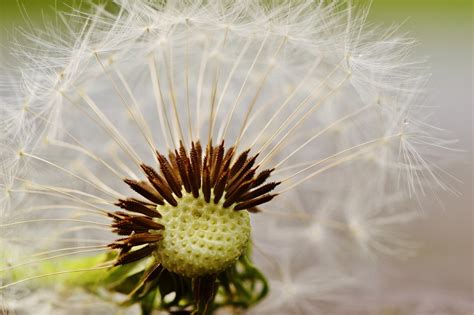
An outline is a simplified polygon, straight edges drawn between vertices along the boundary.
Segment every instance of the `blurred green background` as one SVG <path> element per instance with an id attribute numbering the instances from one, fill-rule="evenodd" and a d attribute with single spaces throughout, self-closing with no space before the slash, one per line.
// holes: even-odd
<path id="1" fill-rule="evenodd" d="M 472 126 L 473 82 L 473 19 L 472 0 L 352 0 L 355 5 L 364 6 L 371 2 L 369 22 L 386 25 L 401 24 L 400 32 L 407 32 L 419 41 L 414 54 L 421 58 L 427 57 L 427 65 L 431 68 L 432 78 L 428 87 L 427 103 L 438 109 L 432 119 L 434 124 L 449 131 L 448 137 L 460 140 L 456 147 L 465 152 L 457 154 L 448 158 L 451 162 L 443 166 L 447 171 L 463 181 L 457 188 L 463 196 L 459 198 L 447 193 L 439 193 L 446 209 L 434 204 L 427 209 L 427 219 L 422 223 L 410 228 L 424 244 L 421 254 L 417 259 L 404 262 L 394 262 L 394 272 L 387 276 L 393 285 L 388 291 L 399 292 L 401 288 L 410 292 L 437 292 L 447 296 L 465 297 L 469 300 L 473 295 L 474 278 L 473 245 L 473 217 L 472 154 L 473 132 Z M 31 19 L 33 25 L 41 28 L 42 18 L 48 19 L 56 7 L 66 11 L 81 4 L 78 0 L 0 0 L 0 66 L 5 59 L 9 41 L 15 38 L 14 32 L 16 28 L 27 25 L 26 20 Z"/>
<path id="2" fill-rule="evenodd" d="M 370 19 L 374 21 L 387 20 L 397 22 L 403 21 L 409 17 L 416 18 L 417 21 L 408 20 L 407 26 L 423 22 L 425 20 L 429 20 L 435 23 L 443 22 L 437 19 L 453 18 L 458 23 L 469 23 L 472 17 L 472 0 L 353 0 L 352 2 L 356 5 L 364 6 L 371 3 L 371 8 Z M 3 30 L 22 22 L 24 13 L 34 20 L 38 19 L 43 15 L 50 15 L 53 9 L 70 10 L 71 7 L 87 6 L 88 1 L 78 0 L 0 0 L 0 23 Z M 91 0 L 95 3 L 106 3 L 111 2 L 111 0 Z M 25 11 L 22 14 L 20 8 Z"/>

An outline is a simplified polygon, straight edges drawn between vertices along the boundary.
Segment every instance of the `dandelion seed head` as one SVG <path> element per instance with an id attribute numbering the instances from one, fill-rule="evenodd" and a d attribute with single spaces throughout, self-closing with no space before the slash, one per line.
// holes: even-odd
<path id="1" fill-rule="evenodd" d="M 370 238 L 370 234 L 369 236 L 368 232 L 361 223 L 356 220 L 351 220 L 353 221 L 348 222 L 348 226 L 350 230 L 350 231 L 356 240 L 360 241 L 362 243 L 366 243 Z"/>
<path id="2" fill-rule="evenodd" d="M 308 229 L 308 233 L 311 240 L 316 243 L 319 243 L 324 240 L 324 228 L 318 223 L 316 222 L 312 224 L 312 226 Z"/>
<path id="3" fill-rule="evenodd" d="M 349 257 L 347 246 L 353 240 L 369 255 L 376 252 L 399 254 L 398 248 L 407 244 L 390 229 L 413 218 L 409 213 L 396 213 L 384 202 L 404 189 L 415 195 L 424 192 L 426 181 L 442 182 L 439 171 L 418 148 L 442 146 L 443 142 L 430 135 L 420 105 L 425 76 L 419 73 L 409 54 L 414 41 L 395 34 L 396 28 L 383 31 L 366 26 L 367 11 L 357 11 L 348 3 L 302 1 L 264 5 L 261 1 L 161 2 L 117 0 L 115 13 L 97 5 L 91 12 L 75 11 L 58 15 L 65 22 L 61 31 L 53 26 L 26 36 L 15 52 L 23 64 L 16 73 L 17 82 L 0 84 L 1 91 L 11 85 L 15 90 L 0 100 L 0 131 L 0 166 L 7 177 L 0 182 L 6 201 L 2 201 L 2 212 L 8 215 L 4 228 L 10 229 L 24 221 L 36 228 L 25 228 L 23 251 L 28 252 L 54 251 L 63 248 L 70 255 L 82 254 L 67 248 L 82 248 L 86 242 L 99 242 L 102 251 L 111 254 L 107 267 L 120 269 L 135 263 L 142 266 L 142 283 L 127 294 L 134 295 L 167 271 L 194 280 L 195 290 L 206 288 L 210 297 L 217 276 L 238 265 L 252 268 L 245 259 L 252 235 L 261 231 L 266 244 L 276 240 L 278 244 L 268 245 L 277 259 L 289 255 L 291 247 L 322 248 L 325 256 Z M 289 299 L 280 299 L 275 305 L 288 302 L 289 310 L 307 310 L 319 289 L 326 280 L 317 277 L 318 267 L 295 280 L 281 279 Z M 251 225 L 250 218 L 254 212 L 295 219 Z M 347 282 L 327 279 L 328 292 Z M 292 307 L 295 299 L 301 299 L 302 309 Z M 56 222 L 59 228 L 52 232 L 47 222 Z M 34 238 L 39 241 L 33 245 L 26 240 Z M 291 263 L 282 268 L 288 274 Z"/>

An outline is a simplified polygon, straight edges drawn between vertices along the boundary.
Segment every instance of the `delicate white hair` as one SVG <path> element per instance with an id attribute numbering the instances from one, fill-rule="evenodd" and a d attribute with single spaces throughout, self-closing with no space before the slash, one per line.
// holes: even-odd
<path id="1" fill-rule="evenodd" d="M 281 182 L 276 200 L 264 206 L 253 226 L 255 245 L 277 262 L 313 250 L 324 254 L 321 260 L 305 259 L 310 274 L 294 278 L 312 282 L 306 294 L 295 294 L 293 303 L 317 303 L 318 273 L 337 273 L 337 263 L 327 263 L 349 255 L 348 246 L 369 255 L 380 252 L 400 256 L 400 246 L 411 251 L 411 247 L 391 229 L 415 217 L 413 209 L 403 209 L 405 199 L 424 192 L 434 182 L 448 190 L 452 188 L 439 178 L 447 175 L 429 160 L 437 150 L 448 144 L 436 137 L 437 130 L 428 124 L 429 110 L 423 103 L 423 89 L 428 76 L 410 54 L 415 42 L 405 35 L 397 35 L 397 28 L 382 29 L 366 24 L 367 11 L 355 9 L 349 2 L 302 1 L 163 1 L 117 0 L 110 11 L 99 5 L 89 13 L 78 10 L 61 14 L 44 29 L 25 33 L 13 48 L 19 65 L 10 77 L 0 79 L 0 189 L 0 202 L 5 240 L 21 238 L 20 243 L 6 242 L 11 246 L 23 246 L 19 254 L 7 258 L 14 264 L 25 255 L 47 249 L 82 246 L 89 241 L 110 240 L 110 233 L 92 227 L 94 221 L 100 227 L 105 221 L 96 214 L 129 191 L 120 178 L 139 178 L 139 162 L 153 163 L 153 150 L 172 151 L 182 142 L 187 146 L 193 141 L 221 143 L 258 154 L 259 168 L 276 168 L 272 177 Z M 328 282 L 338 277 L 322 277 L 325 288 L 337 289 Z M 284 302 L 277 293 L 274 301 Z M 317 238 L 311 237 L 317 225 Z M 335 281 L 343 287 L 348 281 Z"/>

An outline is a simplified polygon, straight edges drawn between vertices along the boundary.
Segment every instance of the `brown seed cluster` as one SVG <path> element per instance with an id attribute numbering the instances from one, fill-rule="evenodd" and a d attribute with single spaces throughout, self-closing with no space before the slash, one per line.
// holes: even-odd
<path id="1" fill-rule="evenodd" d="M 254 166 L 258 155 L 250 156 L 250 149 L 237 156 L 234 146 L 226 150 L 223 141 L 220 145 L 214 146 L 210 143 L 203 154 L 200 142 L 192 142 L 189 153 L 181 142 L 179 149 L 169 153 L 168 158 L 158 152 L 156 154 L 160 169 L 160 173 L 150 166 L 144 164 L 140 165 L 148 180 L 138 180 L 128 179 L 124 180 L 131 188 L 146 199 L 146 201 L 133 198 L 118 201 L 116 205 L 129 212 L 119 211 L 109 215 L 114 219 L 112 226 L 116 234 L 129 236 L 117 240 L 108 246 L 122 250 L 117 260 L 122 264 L 132 262 L 150 255 L 155 248 L 155 243 L 161 240 L 161 234 L 149 232 L 166 228 L 152 219 L 161 217 L 156 207 L 167 204 L 177 207 L 179 198 L 183 197 L 183 190 L 197 198 L 202 194 L 206 202 L 216 204 L 223 199 L 223 208 L 231 208 L 235 211 L 244 210 L 256 212 L 256 207 L 273 199 L 276 195 L 270 193 L 280 182 L 266 182 L 274 169 L 268 169 L 257 173 L 258 165 Z M 130 252 L 133 246 L 147 245 L 140 249 Z"/>
<path id="2" fill-rule="evenodd" d="M 108 246 L 113 249 L 121 249 L 115 265 L 127 264 L 139 260 L 148 256 L 155 250 L 155 243 L 162 239 L 162 234 L 150 233 L 151 230 L 158 231 L 164 229 L 164 226 L 152 220 L 155 217 L 160 217 L 159 213 L 149 208 L 147 208 L 152 216 L 133 215 L 120 211 L 108 214 L 114 221 L 112 224 L 113 232 L 119 235 L 127 235 L 127 237 L 118 239 Z M 117 205 L 131 212 L 135 212 L 134 209 L 142 210 L 148 204 L 134 199 L 120 200 Z M 134 251 L 130 250 L 135 246 L 139 246 L 144 245 L 144 247 Z"/>
<path id="3" fill-rule="evenodd" d="M 126 183 L 134 190 L 155 204 L 162 205 L 166 202 L 174 206 L 178 205 L 176 198 L 182 198 L 182 189 L 198 198 L 201 190 L 207 203 L 212 201 L 216 204 L 224 197 L 224 209 L 234 205 L 233 210 L 248 210 L 271 200 L 275 195 L 269 193 L 280 183 L 274 182 L 265 184 L 273 170 L 269 169 L 256 174 L 258 166 L 254 167 L 257 155 L 249 157 L 250 150 L 245 151 L 236 157 L 234 148 L 232 147 L 226 151 L 223 142 L 217 146 L 208 145 L 203 158 L 200 142 L 192 142 L 189 154 L 181 142 L 179 150 L 169 153 L 169 159 L 157 152 L 157 158 L 160 166 L 161 176 L 155 169 L 142 163 L 142 169 L 147 177 L 148 181 L 138 181 L 130 179 L 125 179 Z"/>

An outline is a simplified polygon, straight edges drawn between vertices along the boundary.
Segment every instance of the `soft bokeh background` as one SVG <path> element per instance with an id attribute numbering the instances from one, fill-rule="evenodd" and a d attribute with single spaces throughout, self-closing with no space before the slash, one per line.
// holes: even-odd
<path id="1" fill-rule="evenodd" d="M 388 26 L 401 23 L 400 32 L 408 32 L 420 42 L 414 54 L 421 58 L 426 58 L 432 73 L 432 79 L 428 87 L 427 103 L 437 108 L 432 120 L 434 124 L 449 131 L 448 137 L 460 140 L 454 147 L 465 151 L 461 153 L 447 153 L 440 161 L 448 172 L 459 178 L 463 182 L 456 186 L 462 196 L 456 197 L 449 193 L 439 192 L 444 207 L 428 200 L 425 208 L 426 218 L 410 228 L 410 232 L 423 244 L 418 257 L 405 261 L 394 262 L 382 283 L 387 287 L 380 296 L 374 296 L 372 301 L 365 302 L 379 305 L 384 314 L 420 313 L 427 314 L 474 314 L 473 302 L 474 298 L 474 272 L 473 189 L 472 180 L 473 176 L 472 159 L 473 131 L 472 127 L 473 87 L 473 9 L 471 0 L 372 0 L 369 22 Z M 29 18 L 34 25 L 41 25 L 42 17 L 50 15 L 53 7 L 68 10 L 79 2 L 70 0 L 0 0 L 0 63 L 5 64 L 9 41 L 13 40 L 15 28 L 26 25 Z M 354 1 L 356 5 L 366 5 L 369 1 Z M 422 308 L 414 306 L 421 303 L 428 306 Z M 400 306 L 403 302 L 409 306 Z"/>
<path id="2" fill-rule="evenodd" d="M 412 227 L 424 244 L 419 257 L 399 265 L 404 274 L 398 275 L 402 286 L 409 286 L 412 294 L 417 288 L 421 294 L 427 293 L 431 299 L 447 297 L 451 299 L 461 298 L 474 299 L 473 289 L 474 283 L 473 240 L 473 191 L 472 180 L 473 176 L 472 159 L 473 131 L 472 127 L 473 89 L 473 25 L 472 20 L 473 10 L 471 1 L 425 0 L 377 0 L 373 2 L 372 21 L 389 23 L 406 21 L 400 29 L 408 31 L 420 41 L 415 53 L 421 57 L 427 56 L 432 73 L 432 79 L 428 88 L 428 103 L 437 108 L 433 121 L 437 125 L 449 131 L 452 138 L 459 139 L 458 147 L 466 153 L 450 155 L 454 160 L 444 168 L 463 181 L 457 187 L 462 196 L 458 198 L 448 193 L 439 193 L 444 204 L 444 209 L 434 203 L 432 208 L 426 209 L 427 217 L 423 224 Z M 474 314 L 472 307 L 470 314 Z"/>

